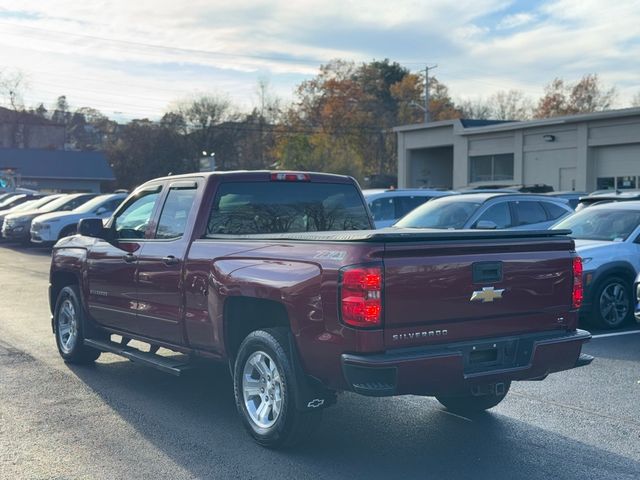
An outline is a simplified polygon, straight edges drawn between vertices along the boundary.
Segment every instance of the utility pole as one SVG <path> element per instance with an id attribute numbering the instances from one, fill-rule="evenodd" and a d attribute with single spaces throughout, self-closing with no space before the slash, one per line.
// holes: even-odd
<path id="1" fill-rule="evenodd" d="M 437 64 L 432 66 L 425 66 L 425 93 L 424 98 L 425 96 L 424 113 L 424 123 L 429 123 L 430 119 L 429 114 L 429 71 L 434 69 L 438 66 Z"/>

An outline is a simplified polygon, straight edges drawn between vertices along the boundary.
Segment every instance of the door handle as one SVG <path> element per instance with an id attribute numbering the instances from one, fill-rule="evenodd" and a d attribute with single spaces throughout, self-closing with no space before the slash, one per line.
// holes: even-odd
<path id="1" fill-rule="evenodd" d="M 172 255 L 168 255 L 168 256 L 163 257 L 163 261 L 165 265 L 170 266 L 176 265 L 179 264 L 180 260 L 180 259 Z"/>
<path id="2" fill-rule="evenodd" d="M 137 261 L 138 259 L 137 255 L 134 255 L 133 253 L 129 253 L 125 255 L 124 254 L 123 258 L 126 263 L 133 263 Z"/>

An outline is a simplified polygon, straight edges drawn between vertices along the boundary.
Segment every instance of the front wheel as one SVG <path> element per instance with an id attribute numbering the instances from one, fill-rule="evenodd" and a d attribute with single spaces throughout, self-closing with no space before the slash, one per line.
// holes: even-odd
<path id="1" fill-rule="evenodd" d="M 271 448 L 275 448 L 294 445 L 310 434 L 319 425 L 322 411 L 301 412 L 296 407 L 296 397 L 298 393 L 289 351 L 287 330 L 278 328 L 253 331 L 247 336 L 240 346 L 234 367 L 234 390 L 237 409 L 247 430 L 260 445 Z"/>
<path id="2" fill-rule="evenodd" d="M 499 393 L 495 393 L 495 388 L 488 393 L 480 395 L 474 395 L 471 391 L 465 394 L 452 396 L 437 396 L 436 399 L 451 412 L 462 414 L 472 414 L 481 412 L 489 409 L 499 404 L 506 396 L 510 387 L 510 382 L 505 382 L 503 391 Z"/>
<path id="3" fill-rule="evenodd" d="M 54 315 L 54 324 L 56 343 L 60 354 L 65 362 L 82 364 L 94 362 L 100 355 L 100 351 L 84 345 L 84 332 L 83 328 L 84 316 L 78 288 L 75 284 L 63 288 L 60 292 L 57 299 Z"/>

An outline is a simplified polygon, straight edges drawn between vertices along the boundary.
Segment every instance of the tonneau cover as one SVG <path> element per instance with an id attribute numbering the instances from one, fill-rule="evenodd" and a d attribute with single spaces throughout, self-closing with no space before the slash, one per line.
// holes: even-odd
<path id="1" fill-rule="evenodd" d="M 571 230 L 454 230 L 395 228 L 389 228 L 376 230 L 340 231 L 264 234 L 233 235 L 225 234 L 211 234 L 206 236 L 207 239 L 234 240 L 265 240 L 333 242 L 411 242 L 461 240 L 486 240 L 545 238 L 570 235 Z"/>

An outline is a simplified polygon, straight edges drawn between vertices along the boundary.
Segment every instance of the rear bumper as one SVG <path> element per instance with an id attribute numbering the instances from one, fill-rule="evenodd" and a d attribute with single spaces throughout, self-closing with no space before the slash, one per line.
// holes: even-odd
<path id="1" fill-rule="evenodd" d="M 343 354 L 341 360 L 345 380 L 354 392 L 371 396 L 384 396 L 408 394 L 428 395 L 453 394 L 466 391 L 475 386 L 515 380 L 535 380 L 545 378 L 548 374 L 589 364 L 592 358 L 581 354 L 582 345 L 591 339 L 591 334 L 583 329 L 570 332 L 554 332 L 488 339 L 427 347 L 394 350 L 379 354 L 367 355 Z"/>

